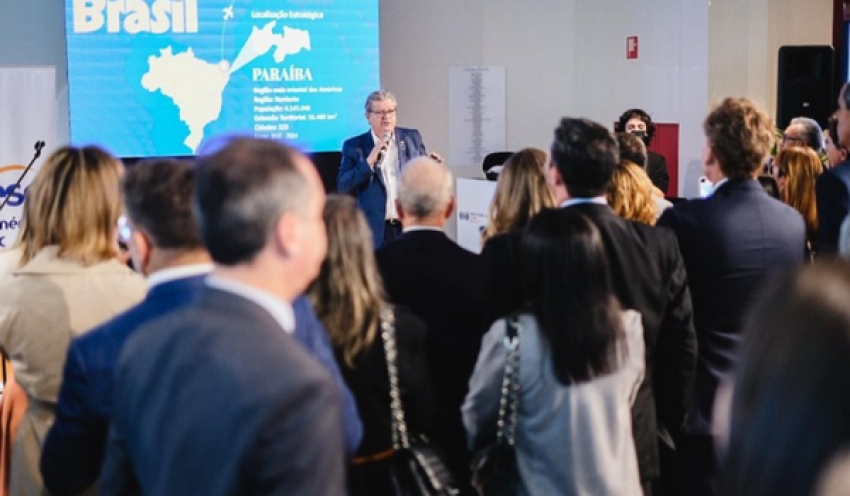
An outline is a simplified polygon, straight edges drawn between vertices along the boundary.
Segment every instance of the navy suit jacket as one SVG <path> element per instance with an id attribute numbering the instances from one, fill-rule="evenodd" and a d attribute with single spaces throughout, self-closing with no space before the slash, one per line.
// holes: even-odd
<path id="1" fill-rule="evenodd" d="M 206 286 L 191 304 L 142 327 L 126 343 L 116 366 L 114 408 L 101 481 L 101 495 L 143 494 L 197 496 L 274 495 L 345 495 L 345 463 L 339 395 L 330 374 L 261 306 L 237 295 Z"/>
<path id="2" fill-rule="evenodd" d="M 841 225 L 850 210 L 850 162 L 846 161 L 829 170 L 819 176 L 816 182 L 816 197 L 818 220 L 818 236 L 819 240 L 817 256 L 835 255 L 837 251 Z"/>
<path id="3" fill-rule="evenodd" d="M 743 322 L 769 276 L 783 271 L 804 261 L 806 234 L 803 219 L 795 209 L 769 196 L 755 179 L 749 180 L 731 180 L 723 184 L 708 198 L 679 204 L 665 211 L 658 224 L 671 228 L 677 236 L 690 283 L 698 345 L 698 356 L 693 401 L 686 420 L 686 431 L 696 434 L 710 434 L 714 396 L 721 377 L 730 371 L 734 364 Z"/>
<path id="4" fill-rule="evenodd" d="M 175 280 L 154 286 L 141 303 L 73 341 L 68 350 L 57 408 L 56 419 L 47 436 L 42 452 L 41 469 L 45 484 L 52 493 L 58 496 L 79 494 L 98 480 L 103 460 L 110 417 L 113 409 L 114 370 L 121 348 L 130 336 L 148 322 L 188 305 L 204 287 L 205 276 L 195 276 Z M 362 439 L 362 428 L 353 397 L 342 379 L 327 334 L 316 316 L 308 299 L 302 295 L 293 305 L 296 321 L 295 338 L 333 374 L 342 395 L 347 447 L 352 454 Z"/>
<path id="5" fill-rule="evenodd" d="M 387 191 L 379 170 L 374 170 L 365 162 L 375 145 L 371 130 L 363 134 L 347 140 L 343 143 L 341 163 L 338 174 L 338 190 L 343 193 L 355 195 L 373 233 L 374 247 L 380 247 L 383 239 L 383 233 L 386 214 Z M 426 155 L 426 149 L 419 130 L 396 127 L 394 135 L 399 154 L 399 165 L 401 170 L 409 160 L 418 156 Z"/>

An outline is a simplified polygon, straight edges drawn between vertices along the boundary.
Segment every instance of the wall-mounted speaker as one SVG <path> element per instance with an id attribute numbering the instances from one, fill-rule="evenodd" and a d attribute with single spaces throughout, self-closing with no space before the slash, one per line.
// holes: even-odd
<path id="1" fill-rule="evenodd" d="M 779 49 L 778 73 L 777 109 L 776 124 L 782 129 L 786 128 L 790 120 L 796 117 L 811 117 L 825 127 L 828 119 L 835 109 L 836 103 L 833 98 L 833 78 L 834 52 L 832 46 L 784 46 Z"/>

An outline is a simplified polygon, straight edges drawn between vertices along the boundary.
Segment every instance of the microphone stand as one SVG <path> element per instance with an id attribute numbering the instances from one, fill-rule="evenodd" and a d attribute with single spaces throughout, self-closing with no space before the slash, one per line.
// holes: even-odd
<path id="1" fill-rule="evenodd" d="M 18 179 L 13 187 L 9 191 L 4 200 L 0 206 L 0 212 L 4 209 L 8 202 L 11 197 L 11 195 L 20 185 L 26 175 L 32 167 L 37 159 L 40 157 L 42 150 L 45 145 L 45 141 L 37 141 L 34 146 L 35 151 L 34 155 L 32 159 Z"/>

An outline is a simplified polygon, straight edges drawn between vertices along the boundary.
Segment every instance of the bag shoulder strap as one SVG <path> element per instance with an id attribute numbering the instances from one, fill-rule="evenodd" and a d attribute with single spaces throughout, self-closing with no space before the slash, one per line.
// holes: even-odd
<path id="1" fill-rule="evenodd" d="M 497 442 L 513 446 L 516 440 L 516 433 L 518 418 L 519 396 L 520 347 L 521 341 L 521 325 L 517 316 L 512 316 L 505 319 L 507 328 L 504 343 L 507 350 L 507 356 L 501 389 L 497 430 Z"/>
<path id="2" fill-rule="evenodd" d="M 393 310 L 386 305 L 381 308 L 381 336 L 384 349 L 389 382 L 390 401 L 393 449 L 409 448 L 410 444 L 407 426 L 399 388 L 397 361 L 397 353 L 395 323 L 395 316 Z"/>

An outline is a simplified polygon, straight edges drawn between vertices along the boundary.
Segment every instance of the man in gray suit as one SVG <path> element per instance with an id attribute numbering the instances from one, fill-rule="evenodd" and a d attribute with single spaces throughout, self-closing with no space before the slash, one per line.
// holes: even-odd
<path id="1" fill-rule="evenodd" d="M 318 175 L 306 157 L 276 142 L 237 138 L 215 153 L 200 159 L 196 178 L 195 209 L 203 240 L 216 266 L 194 304 L 141 328 L 125 345 L 117 366 L 113 420 L 101 484 L 102 494 L 249 495 L 344 495 L 344 460 L 339 397 L 329 374 L 293 338 L 294 320 L 291 302 L 318 273 L 327 245 L 322 216 L 324 196 Z"/>

